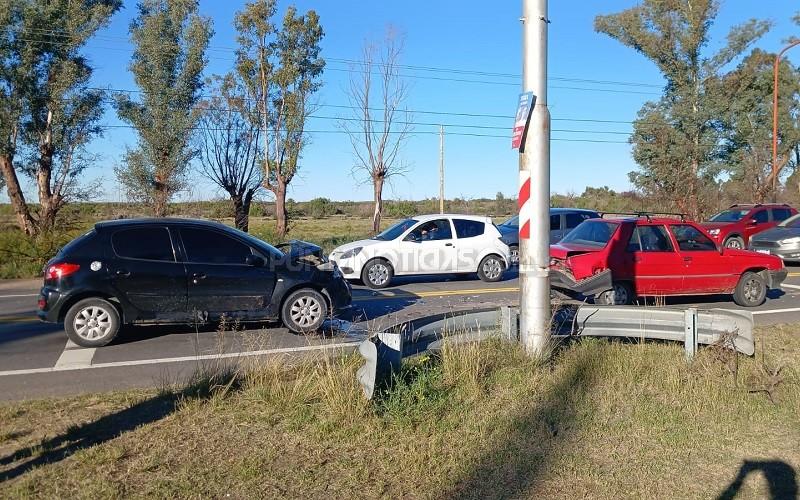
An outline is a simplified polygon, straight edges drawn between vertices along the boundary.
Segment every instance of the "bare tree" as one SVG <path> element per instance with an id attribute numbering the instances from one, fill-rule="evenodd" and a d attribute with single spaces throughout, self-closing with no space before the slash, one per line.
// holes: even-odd
<path id="1" fill-rule="evenodd" d="M 351 106 L 354 110 L 354 117 L 341 120 L 339 125 L 349 136 L 353 148 L 355 162 L 353 175 L 372 182 L 374 194 L 373 233 L 379 232 L 383 207 L 383 185 L 394 176 L 404 173 L 406 168 L 398 158 L 398 154 L 412 131 L 411 116 L 405 107 L 410 88 L 398 72 L 398 63 L 403 50 L 403 40 L 390 28 L 380 46 L 370 42 L 365 43 L 362 61 L 353 68 L 347 93 Z M 373 82 L 373 76 L 377 76 L 377 82 Z M 378 93 L 373 97 L 373 91 Z"/>
<path id="2" fill-rule="evenodd" d="M 236 227 L 241 230 L 247 232 L 249 227 L 249 209 L 254 196 L 261 187 L 262 179 L 260 140 L 260 127 L 252 123 L 247 117 L 250 100 L 243 94 L 243 90 L 232 74 L 225 77 L 216 79 L 211 98 L 201 103 L 201 110 L 199 142 L 199 158 L 202 169 L 202 173 L 228 194 L 233 206 Z"/>

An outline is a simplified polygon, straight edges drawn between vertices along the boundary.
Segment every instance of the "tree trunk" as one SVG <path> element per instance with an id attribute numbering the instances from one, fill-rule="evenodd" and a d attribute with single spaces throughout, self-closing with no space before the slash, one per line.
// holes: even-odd
<path id="1" fill-rule="evenodd" d="M 242 196 L 237 194 L 231 197 L 234 209 L 235 227 L 241 231 L 248 232 L 249 228 L 249 212 L 251 200 L 250 196 Z"/>
<path id="2" fill-rule="evenodd" d="M 372 220 L 372 230 L 373 234 L 378 234 L 380 230 L 383 203 L 382 198 L 382 192 L 384 181 L 384 177 L 373 177 L 374 197 L 374 210 Z"/>
<path id="3" fill-rule="evenodd" d="M 13 158 L 8 155 L 0 155 L 0 172 L 5 180 L 8 196 L 11 204 L 16 216 L 19 227 L 24 231 L 27 236 L 32 236 L 37 234 L 37 229 L 36 224 L 25 201 L 24 195 L 20 187 L 19 181 L 13 166 Z"/>
<path id="4" fill-rule="evenodd" d="M 154 187 L 153 196 L 153 213 L 155 217 L 166 217 L 167 213 L 167 206 L 169 195 L 166 186 L 162 183 L 157 182 Z"/>
<path id="5" fill-rule="evenodd" d="M 52 193 L 51 188 L 52 171 L 53 151 L 51 146 L 45 144 L 40 147 L 40 154 L 38 162 L 38 169 L 36 173 L 36 178 L 40 208 L 39 217 L 39 231 L 44 232 L 49 230 L 55 225 L 55 220 L 58 210 L 58 201 Z"/>
<path id="6" fill-rule="evenodd" d="M 277 234 L 280 238 L 284 238 L 288 232 L 288 228 L 287 224 L 288 216 L 286 208 L 286 185 L 282 182 L 279 179 L 275 184 L 273 191 L 275 198 L 275 214 L 277 225 L 277 229 L 276 227 Z"/>

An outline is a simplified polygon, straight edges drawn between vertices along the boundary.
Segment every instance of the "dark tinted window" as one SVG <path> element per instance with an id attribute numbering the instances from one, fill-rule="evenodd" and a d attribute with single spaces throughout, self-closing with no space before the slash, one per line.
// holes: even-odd
<path id="1" fill-rule="evenodd" d="M 560 215 L 556 214 L 557 215 L 551 215 L 550 218 L 550 229 L 551 231 L 560 229 L 561 222 L 560 219 Z"/>
<path id="2" fill-rule="evenodd" d="M 228 236 L 218 232 L 209 230 L 184 228 L 180 231 L 187 254 L 187 261 L 197 263 L 224 264 L 245 264 L 246 257 L 252 254 L 250 247 Z"/>
<path id="3" fill-rule="evenodd" d="M 572 229 L 578 226 L 582 222 L 587 219 L 592 218 L 592 215 L 587 213 L 566 213 L 566 229 Z"/>
<path id="4" fill-rule="evenodd" d="M 629 242 L 627 250 L 630 252 L 642 251 L 643 252 L 667 252 L 672 251 L 672 246 L 664 226 L 636 226 Z"/>
<path id="5" fill-rule="evenodd" d="M 776 208 L 772 209 L 773 219 L 775 221 L 782 221 L 789 218 L 791 215 L 791 211 L 787 208 Z"/>
<path id="6" fill-rule="evenodd" d="M 456 233 L 458 238 L 468 238 L 482 235 L 484 233 L 485 225 L 483 222 L 459 219 L 453 219 Z"/>
<path id="7" fill-rule="evenodd" d="M 768 222 L 768 211 L 766 210 L 760 210 L 753 215 L 753 220 L 754 218 L 757 223 L 763 223 Z"/>
<path id="8" fill-rule="evenodd" d="M 141 259 L 161 261 L 174 261 L 174 255 L 168 230 L 163 227 L 149 227 L 147 228 L 141 228 L 125 229 L 115 232 L 112 236 L 112 245 L 114 250 L 117 255 L 124 258 Z"/>
<path id="9" fill-rule="evenodd" d="M 716 251 L 716 245 L 698 229 L 689 225 L 674 225 L 670 228 L 676 240 L 681 251 Z"/>
<path id="10" fill-rule="evenodd" d="M 436 220 L 430 221 L 421 224 L 414 229 L 405 239 L 411 241 L 416 240 L 421 241 L 452 239 L 452 232 L 450 227 L 450 223 L 448 219 L 440 219 Z"/>
<path id="11" fill-rule="evenodd" d="M 59 256 L 81 256 L 93 253 L 94 247 L 91 243 L 94 239 L 96 233 L 94 229 L 66 244 L 58 253 Z"/>

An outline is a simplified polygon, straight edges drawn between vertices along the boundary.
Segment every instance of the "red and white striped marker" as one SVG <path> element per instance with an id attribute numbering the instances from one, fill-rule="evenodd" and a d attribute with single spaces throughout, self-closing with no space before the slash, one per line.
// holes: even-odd
<path id="1" fill-rule="evenodd" d="M 519 239 L 530 239 L 530 215 L 531 205 L 530 201 L 531 187 L 531 172 L 527 170 L 519 170 L 520 185 L 518 198 L 519 218 Z"/>

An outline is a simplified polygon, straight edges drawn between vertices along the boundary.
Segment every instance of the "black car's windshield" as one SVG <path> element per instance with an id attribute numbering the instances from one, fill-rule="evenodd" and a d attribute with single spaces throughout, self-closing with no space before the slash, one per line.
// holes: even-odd
<path id="1" fill-rule="evenodd" d="M 407 219 L 394 224 L 377 235 L 372 239 L 384 241 L 390 241 L 397 238 L 419 221 L 413 219 Z"/>
<path id="2" fill-rule="evenodd" d="M 779 227 L 796 228 L 800 228 L 800 214 L 797 214 L 783 221 L 778 225 Z"/>
<path id="3" fill-rule="evenodd" d="M 519 217 L 518 215 L 509 219 L 501 224 L 503 226 L 518 226 L 519 222 Z"/>
<path id="4" fill-rule="evenodd" d="M 581 223 L 558 243 L 562 244 L 570 243 L 600 248 L 604 247 L 608 242 L 616 231 L 619 224 L 614 222 L 595 220 L 589 220 Z"/>
<path id="5" fill-rule="evenodd" d="M 748 209 L 729 209 L 721 212 L 713 216 L 708 220 L 711 222 L 737 222 L 744 218 L 750 210 Z"/>
<path id="6" fill-rule="evenodd" d="M 254 246 L 264 251 L 272 257 L 280 257 L 286 254 L 262 240 L 240 230 L 235 228 L 230 227 L 226 229 L 237 234 L 241 238 L 246 240 Z"/>

